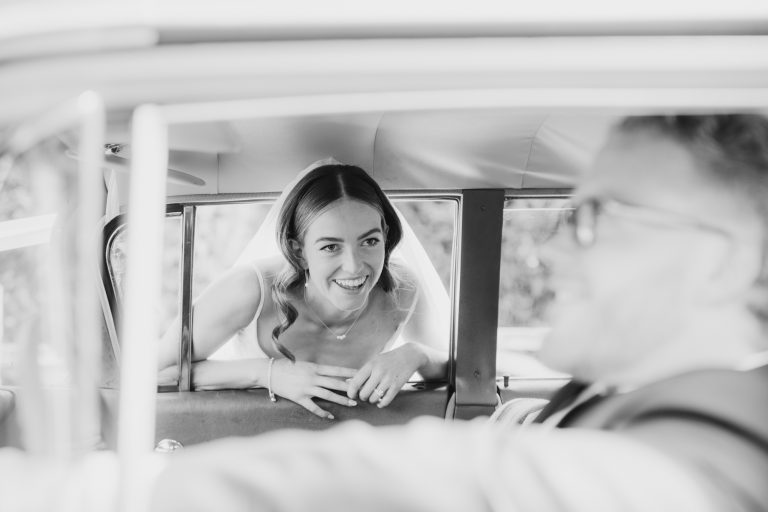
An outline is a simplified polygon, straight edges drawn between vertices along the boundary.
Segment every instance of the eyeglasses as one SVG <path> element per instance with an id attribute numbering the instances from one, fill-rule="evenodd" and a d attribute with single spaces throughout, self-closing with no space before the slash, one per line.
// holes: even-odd
<path id="1" fill-rule="evenodd" d="M 691 228 L 711 232 L 731 238 L 734 236 L 724 229 L 677 213 L 647 207 L 628 204 L 613 199 L 601 198 L 590 198 L 564 211 L 561 223 L 571 227 L 576 244 L 584 248 L 591 247 L 596 242 L 598 218 L 602 215 L 607 214 L 625 218 L 636 221 L 668 228 Z"/>

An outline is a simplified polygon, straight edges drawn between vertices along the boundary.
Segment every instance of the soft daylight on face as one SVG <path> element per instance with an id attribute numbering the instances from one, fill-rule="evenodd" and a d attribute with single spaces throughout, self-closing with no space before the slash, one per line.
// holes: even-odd
<path id="1" fill-rule="evenodd" d="M 336 308 L 343 311 L 353 311 L 365 306 L 368 295 L 378 281 L 382 271 L 385 253 L 385 241 L 380 214 L 372 207 L 359 201 L 341 200 L 332 205 L 312 222 L 305 233 L 303 244 L 303 252 L 309 275 L 308 295 L 323 297 Z"/>
<path id="2" fill-rule="evenodd" d="M 660 350 L 670 351 L 669 358 L 675 359 L 673 344 L 659 342 L 683 335 L 684 326 L 692 326 L 691 315 L 698 306 L 697 299 L 691 291 L 701 289 L 704 270 L 722 249 L 725 239 L 694 228 L 647 224 L 638 220 L 605 213 L 598 217 L 595 244 L 588 248 L 577 247 L 570 229 L 563 230 L 544 250 L 544 258 L 552 267 L 552 285 L 556 292 L 549 313 L 554 326 L 540 353 L 541 360 L 552 368 L 570 373 L 578 378 L 608 382 L 631 379 L 642 381 L 647 378 L 646 372 L 661 371 L 658 364 L 645 366 L 644 360 L 658 360 Z M 610 198 L 642 207 L 672 211 L 697 177 L 695 165 L 687 151 L 677 144 L 654 137 L 626 137 L 619 134 L 614 136 L 598 156 L 592 170 L 575 193 L 574 204 L 587 197 Z M 697 201 L 693 201 L 692 212 L 703 205 Z M 669 184 L 661 193 L 660 181 Z M 637 374 L 628 377 L 628 370 Z"/>

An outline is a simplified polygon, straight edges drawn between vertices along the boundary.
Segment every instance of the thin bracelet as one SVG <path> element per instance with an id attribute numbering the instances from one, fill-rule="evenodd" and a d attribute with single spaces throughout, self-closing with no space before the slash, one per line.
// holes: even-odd
<path id="1" fill-rule="evenodd" d="M 272 356 L 269 361 L 268 372 L 268 390 L 269 398 L 272 403 L 277 402 L 276 397 L 272 389 L 271 381 L 272 375 L 272 367 L 275 360 Z"/>

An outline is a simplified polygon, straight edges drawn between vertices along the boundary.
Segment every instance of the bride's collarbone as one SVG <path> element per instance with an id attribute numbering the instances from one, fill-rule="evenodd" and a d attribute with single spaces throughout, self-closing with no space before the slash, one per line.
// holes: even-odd
<path id="1" fill-rule="evenodd" d="M 336 324 L 325 322 L 305 306 L 299 309 L 299 315 L 294 324 L 284 333 L 299 342 L 316 343 L 320 341 L 336 344 L 352 341 L 358 344 L 363 343 L 373 345 L 386 343 L 396 331 L 401 320 L 396 310 L 375 307 L 369 308 L 358 317 L 353 317 L 347 322 Z"/>
<path id="2" fill-rule="evenodd" d="M 295 321 L 280 337 L 283 344 L 288 347 L 293 346 L 297 348 L 304 345 L 315 345 L 319 342 L 333 345 L 353 342 L 358 345 L 362 344 L 379 348 L 383 347 L 392 337 L 405 317 L 405 313 L 392 305 L 389 300 L 377 297 L 359 317 L 353 317 L 350 321 L 340 324 L 334 324 L 327 321 L 325 326 L 320 318 L 301 303 L 293 303 L 298 315 Z M 268 323 L 272 325 L 269 331 L 279 322 L 276 310 L 274 314 Z"/>
<path id="3" fill-rule="evenodd" d="M 298 314 L 296 320 L 280 337 L 280 343 L 293 352 L 297 359 L 313 361 L 325 358 L 331 352 L 342 358 L 342 354 L 355 355 L 365 359 L 383 350 L 394 336 L 401 324 L 407 318 L 408 308 L 398 304 L 395 294 L 377 290 L 370 297 L 366 309 L 349 331 L 345 333 L 351 324 L 346 324 L 338 326 L 331 324 L 329 329 L 323 326 L 311 313 L 303 302 L 303 297 L 291 297 L 290 301 Z M 273 301 L 266 301 L 257 324 L 257 335 L 259 343 L 265 351 L 274 347 L 271 341 L 272 330 L 281 322 L 277 306 Z M 356 349 L 350 352 L 349 345 L 353 345 Z M 342 339 L 337 338 L 339 334 L 345 334 Z"/>

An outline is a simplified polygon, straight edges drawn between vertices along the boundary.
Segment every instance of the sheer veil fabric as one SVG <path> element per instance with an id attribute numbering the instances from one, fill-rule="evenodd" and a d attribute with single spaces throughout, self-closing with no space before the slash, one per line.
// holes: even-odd
<path id="1" fill-rule="evenodd" d="M 396 206 L 392 205 L 397 213 L 403 228 L 403 237 L 391 255 L 391 263 L 406 267 L 410 276 L 414 278 L 420 291 L 417 298 L 419 313 L 426 316 L 423 320 L 431 323 L 430 328 L 431 332 L 438 332 L 447 345 L 450 326 L 450 304 L 448 294 L 434 266 L 410 225 Z M 302 171 L 285 187 L 277 200 L 269 210 L 262 224 L 236 260 L 235 266 L 247 266 L 256 270 L 256 262 L 282 256 L 278 245 L 276 230 L 278 215 L 287 197 L 304 176 L 318 167 L 329 165 L 345 165 L 333 158 L 326 158 L 312 163 Z M 254 319 L 236 336 L 211 357 L 218 359 L 253 357 L 266 357 L 256 341 L 256 315 Z M 262 297 L 271 293 L 271 290 L 262 290 Z M 394 345 L 399 345 L 404 340 L 396 338 Z M 391 341 L 387 347 L 392 348 Z M 401 327 L 397 333 L 403 332 Z"/>

